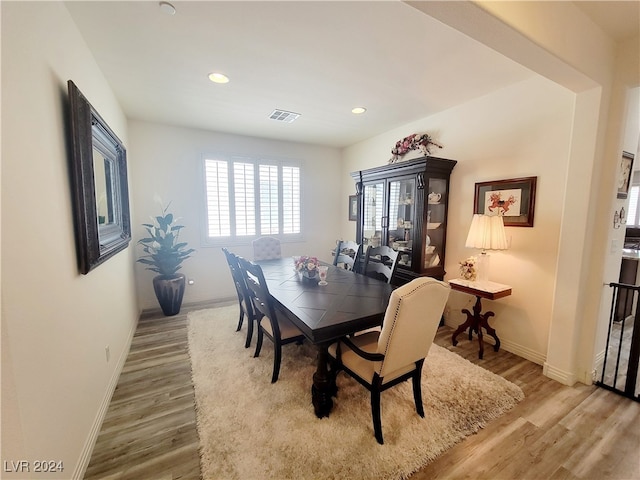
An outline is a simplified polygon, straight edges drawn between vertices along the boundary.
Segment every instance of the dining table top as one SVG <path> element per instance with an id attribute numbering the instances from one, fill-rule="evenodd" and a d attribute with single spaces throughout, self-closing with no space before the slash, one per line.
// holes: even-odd
<path id="1" fill-rule="evenodd" d="M 286 257 L 281 259 L 256 261 L 261 267 L 270 293 L 278 313 L 284 315 L 298 327 L 312 343 L 317 344 L 330 342 L 350 333 L 381 325 L 393 286 L 382 281 L 349 271 L 332 265 L 328 265 L 327 285 L 319 285 L 314 281 L 303 279 L 299 273 L 295 271 L 293 257 Z"/>

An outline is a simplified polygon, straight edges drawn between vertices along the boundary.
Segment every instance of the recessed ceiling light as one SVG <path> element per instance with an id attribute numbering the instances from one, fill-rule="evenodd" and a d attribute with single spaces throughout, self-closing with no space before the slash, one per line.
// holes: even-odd
<path id="1" fill-rule="evenodd" d="M 173 15 L 177 12 L 176 11 L 175 7 L 170 3 L 164 1 L 160 1 L 162 2 L 159 2 L 159 7 L 162 12 L 168 15 Z"/>
<path id="2" fill-rule="evenodd" d="M 366 112 L 366 108 L 362 107 L 356 107 L 352 109 L 352 113 L 355 114 L 362 114 Z"/>
<path id="3" fill-rule="evenodd" d="M 220 73 L 211 73 L 210 75 L 209 73 L 209 78 L 212 82 L 222 84 L 228 83 L 229 82 L 229 78 L 225 75 Z"/>

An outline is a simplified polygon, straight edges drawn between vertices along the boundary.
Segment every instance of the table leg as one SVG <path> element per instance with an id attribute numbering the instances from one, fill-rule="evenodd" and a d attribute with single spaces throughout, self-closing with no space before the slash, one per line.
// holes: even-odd
<path id="1" fill-rule="evenodd" d="M 313 376 L 312 395 L 312 401 L 317 418 L 328 417 L 333 406 L 332 395 L 335 389 L 332 385 L 331 377 L 328 371 L 328 344 L 318 344 L 317 369 Z"/>
<path id="2" fill-rule="evenodd" d="M 452 343 L 455 347 L 458 343 L 456 338 L 459 334 L 463 332 L 468 328 L 471 330 L 469 334 L 471 338 L 471 333 L 473 329 L 476 324 L 476 319 L 466 308 L 461 311 L 466 314 L 467 318 L 465 322 L 458 326 L 452 336 Z"/>
<path id="3" fill-rule="evenodd" d="M 476 296 L 477 300 L 473 308 L 473 315 L 468 309 L 464 309 L 461 311 L 467 315 L 467 320 L 456 329 L 452 337 L 452 343 L 455 347 L 457 343 L 456 337 L 468 328 L 469 328 L 469 339 L 471 340 L 474 329 L 478 333 L 479 351 L 479 359 L 483 359 L 484 348 L 484 344 L 482 328 L 495 340 L 494 351 L 498 352 L 500 345 L 500 341 L 494 329 L 488 325 L 488 318 L 495 315 L 494 312 L 489 311 L 481 314 L 482 309 L 480 296 Z"/>
<path id="4" fill-rule="evenodd" d="M 488 321 L 488 317 L 494 316 L 494 312 L 489 311 L 482 315 L 481 314 L 481 318 L 478 328 L 484 328 L 489 335 L 494 338 L 495 342 L 494 349 L 495 352 L 498 352 L 500 347 L 500 341 L 496 333 L 495 329 L 489 326 Z"/>

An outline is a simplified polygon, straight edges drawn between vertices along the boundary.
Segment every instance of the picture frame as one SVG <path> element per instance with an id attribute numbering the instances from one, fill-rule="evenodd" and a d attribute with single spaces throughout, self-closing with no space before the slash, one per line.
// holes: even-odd
<path id="1" fill-rule="evenodd" d="M 358 215 L 358 195 L 351 195 L 349 196 L 348 205 L 348 217 L 349 221 L 357 221 Z"/>
<path id="2" fill-rule="evenodd" d="M 130 212 L 129 203 L 126 150 L 123 144 L 78 88 L 73 81 L 69 79 L 68 86 L 70 161 L 71 184 L 78 265 L 79 273 L 86 274 L 121 251 L 127 248 L 131 240 Z"/>
<path id="3" fill-rule="evenodd" d="M 618 183 L 617 194 L 617 199 L 626 199 L 629 191 L 633 169 L 634 155 L 629 152 L 623 151 L 622 153 Z"/>
<path id="4" fill-rule="evenodd" d="M 537 177 L 528 177 L 475 183 L 474 206 L 474 213 L 488 215 L 499 214 L 503 216 L 504 226 L 533 227 L 534 223 L 535 200 Z"/>

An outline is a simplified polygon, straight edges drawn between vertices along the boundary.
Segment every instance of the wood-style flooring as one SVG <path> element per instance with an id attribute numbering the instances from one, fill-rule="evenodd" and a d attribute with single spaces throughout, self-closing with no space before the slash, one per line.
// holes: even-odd
<path id="1" fill-rule="evenodd" d="M 640 479 L 640 404 L 597 387 L 578 384 L 573 387 L 566 387 L 544 376 L 540 366 L 502 350 L 496 353 L 489 345 L 485 347 L 484 361 L 477 358 L 477 340 L 469 341 L 465 335 L 459 335 L 457 348 L 451 345 L 452 328 L 440 327 L 436 343 L 521 386 L 526 397 L 517 407 L 446 452 L 433 462 L 412 476 L 412 480 L 456 479 L 553 480 L 565 479 L 624 480 Z M 189 308 L 184 308 L 180 315 L 166 318 L 160 314 L 148 316 L 140 320 L 131 348 L 97 441 L 85 479 L 149 479 L 160 480 L 200 478 L 194 398 L 187 344 L 186 319 Z M 245 331 L 238 333 L 238 342 L 244 342 Z M 235 323 L 227 328 L 235 329 Z"/>

